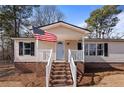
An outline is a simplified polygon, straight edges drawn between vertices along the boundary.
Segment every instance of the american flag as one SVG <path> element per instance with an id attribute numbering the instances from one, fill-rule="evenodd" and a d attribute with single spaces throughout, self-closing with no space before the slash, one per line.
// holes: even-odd
<path id="1" fill-rule="evenodd" d="M 34 37 L 38 40 L 46 41 L 51 42 L 56 42 L 57 40 L 57 39 L 56 35 L 55 35 L 51 33 L 40 29 L 36 27 L 33 27 L 33 31 Z"/>

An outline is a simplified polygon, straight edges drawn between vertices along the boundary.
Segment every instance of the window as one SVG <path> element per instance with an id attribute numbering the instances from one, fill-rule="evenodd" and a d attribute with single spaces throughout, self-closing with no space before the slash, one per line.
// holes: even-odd
<path id="1" fill-rule="evenodd" d="M 35 46 L 34 47 L 34 42 L 29 43 L 19 42 L 19 55 L 29 55 L 34 56 Z"/>
<path id="2" fill-rule="evenodd" d="M 96 54 L 96 44 L 90 44 L 89 47 L 89 55 L 91 56 L 95 56 Z"/>
<path id="3" fill-rule="evenodd" d="M 103 54 L 103 44 L 97 44 L 97 54 L 98 56 L 102 56 Z"/>
<path id="4" fill-rule="evenodd" d="M 79 42 L 77 46 L 78 48 L 78 50 L 82 50 L 82 43 Z"/>
<path id="5" fill-rule="evenodd" d="M 106 43 L 101 43 L 95 44 L 91 43 L 93 44 L 85 44 L 85 55 L 88 56 L 108 56 L 108 44 Z"/>
<path id="6" fill-rule="evenodd" d="M 24 55 L 30 55 L 31 53 L 31 44 L 29 43 L 24 43 Z"/>
<path id="7" fill-rule="evenodd" d="M 88 55 L 88 44 L 85 44 L 85 55 Z"/>

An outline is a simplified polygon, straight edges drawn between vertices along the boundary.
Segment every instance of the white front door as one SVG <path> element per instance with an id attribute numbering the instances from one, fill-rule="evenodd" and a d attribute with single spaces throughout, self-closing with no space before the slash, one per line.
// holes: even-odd
<path id="1" fill-rule="evenodd" d="M 59 42 L 57 43 L 56 52 L 56 59 L 59 60 L 63 60 L 64 58 L 64 43 L 63 42 Z"/>

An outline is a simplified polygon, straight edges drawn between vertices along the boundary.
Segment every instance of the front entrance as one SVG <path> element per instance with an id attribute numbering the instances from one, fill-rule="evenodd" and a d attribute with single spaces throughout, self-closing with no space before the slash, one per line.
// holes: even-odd
<path id="1" fill-rule="evenodd" d="M 64 42 L 57 42 L 56 51 L 56 60 L 64 60 Z"/>

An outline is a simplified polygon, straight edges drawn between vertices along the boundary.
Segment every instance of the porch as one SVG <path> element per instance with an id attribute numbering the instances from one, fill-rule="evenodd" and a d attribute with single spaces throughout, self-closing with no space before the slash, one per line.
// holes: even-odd
<path id="1" fill-rule="evenodd" d="M 77 62 L 79 61 L 84 62 L 84 50 L 74 50 L 68 49 L 67 58 L 68 59 L 56 59 L 56 55 L 55 51 L 54 53 L 52 49 L 43 49 L 39 51 L 39 56 L 41 57 L 37 57 L 41 59 L 39 60 L 43 62 L 48 62 L 48 60 L 50 56 L 50 53 L 52 50 L 52 59 L 54 62 L 57 61 L 59 62 L 68 61 L 69 53 L 70 52 L 71 52 L 71 56 L 72 56 L 74 61 Z"/>

